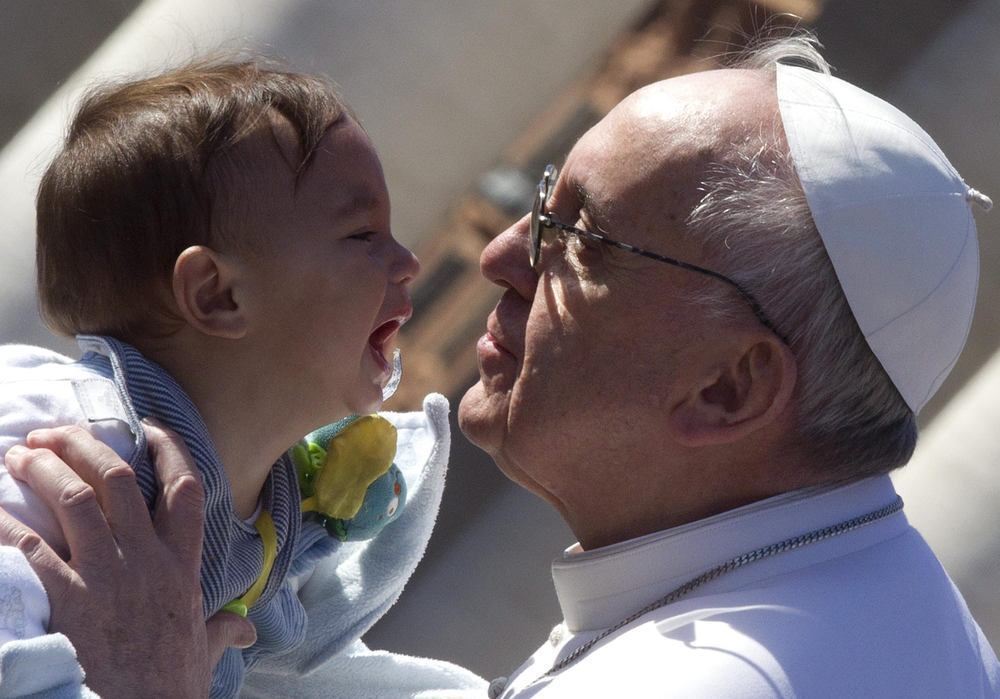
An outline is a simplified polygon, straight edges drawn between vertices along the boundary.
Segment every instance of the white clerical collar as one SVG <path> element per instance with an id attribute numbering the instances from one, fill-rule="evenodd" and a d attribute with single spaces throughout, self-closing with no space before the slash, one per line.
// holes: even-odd
<path id="1" fill-rule="evenodd" d="M 897 495 L 888 476 L 878 476 L 838 487 L 809 488 L 780 495 L 677 527 L 585 552 L 576 543 L 551 564 L 554 584 L 567 627 L 573 632 L 603 628 L 616 622 L 623 616 L 644 606 L 670 589 L 731 558 L 740 554 L 873 511 L 892 502 Z M 905 523 L 905 517 L 900 513 L 893 518 Z"/>

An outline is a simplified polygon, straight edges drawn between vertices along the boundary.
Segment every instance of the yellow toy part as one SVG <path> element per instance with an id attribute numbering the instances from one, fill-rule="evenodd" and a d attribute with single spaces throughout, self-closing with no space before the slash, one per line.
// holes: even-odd
<path id="1" fill-rule="evenodd" d="M 263 548 L 263 564 L 261 572 L 251 588 L 241 597 L 225 605 L 223 610 L 235 613 L 245 618 L 250 607 L 257 602 L 267 584 L 277 553 L 277 534 L 271 515 L 266 510 L 261 512 L 254 525 L 261 537 Z"/>
<path id="2" fill-rule="evenodd" d="M 317 512 L 328 517 L 347 520 L 355 516 L 362 506 L 366 492 L 371 484 L 388 471 L 396 454 L 397 434 L 395 426 L 385 418 L 377 415 L 367 415 L 355 420 L 329 441 L 326 447 L 326 463 L 316 474 L 312 482 L 313 493 L 302 501 L 302 512 Z"/>

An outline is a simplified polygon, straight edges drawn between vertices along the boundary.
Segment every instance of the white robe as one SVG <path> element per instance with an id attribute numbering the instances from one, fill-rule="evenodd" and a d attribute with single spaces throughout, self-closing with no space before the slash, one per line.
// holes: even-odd
<path id="1" fill-rule="evenodd" d="M 877 477 L 834 489 L 809 489 L 786 494 L 669 530 L 587 552 L 574 546 L 553 563 L 553 577 L 565 621 L 511 678 L 503 697 L 548 699 L 552 697 L 713 697 L 904 697 L 1000 697 L 1000 665 L 953 583 L 902 511 L 831 538 L 751 563 L 699 587 L 678 601 L 648 613 L 597 644 L 577 661 L 550 677 L 542 677 L 557 662 L 596 635 L 702 573 L 741 554 L 872 512 L 892 503 L 897 496 L 888 477 Z"/>

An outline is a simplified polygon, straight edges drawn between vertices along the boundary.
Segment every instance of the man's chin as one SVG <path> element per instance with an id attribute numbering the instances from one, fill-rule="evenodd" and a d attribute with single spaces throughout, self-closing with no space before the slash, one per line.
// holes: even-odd
<path id="1" fill-rule="evenodd" d="M 460 402 L 458 410 L 458 424 L 464 435 L 479 448 L 492 455 L 498 451 L 504 440 L 509 404 L 509 393 L 490 392 L 481 380 L 468 389 Z"/>

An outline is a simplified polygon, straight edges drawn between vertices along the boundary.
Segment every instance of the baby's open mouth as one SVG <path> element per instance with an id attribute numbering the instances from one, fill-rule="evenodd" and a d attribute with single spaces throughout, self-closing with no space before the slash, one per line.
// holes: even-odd
<path id="1" fill-rule="evenodd" d="M 387 356 L 391 350 L 391 342 L 402 325 L 401 319 L 395 318 L 382 324 L 375 329 L 369 337 L 368 343 L 372 353 L 377 362 L 382 369 L 387 372 L 391 371 L 391 366 Z"/>

